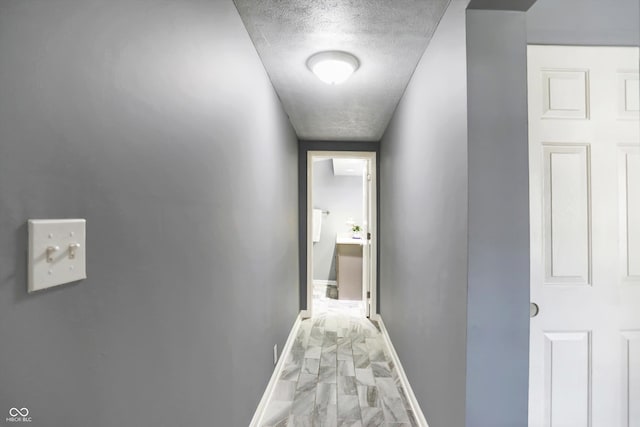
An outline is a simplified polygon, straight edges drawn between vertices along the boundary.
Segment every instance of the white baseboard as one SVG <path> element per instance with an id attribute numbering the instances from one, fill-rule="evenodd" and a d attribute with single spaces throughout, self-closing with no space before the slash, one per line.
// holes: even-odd
<path id="1" fill-rule="evenodd" d="M 379 323 L 384 340 L 391 352 L 390 356 L 398 373 L 401 384 L 408 400 L 419 427 L 428 427 L 428 424 L 424 415 L 418 403 L 399 358 L 389 336 L 388 332 L 380 315 L 379 314 L 375 314 L 370 317 Z"/>
<path id="2" fill-rule="evenodd" d="M 280 353 L 280 356 L 277 362 L 269 382 L 262 397 L 251 421 L 249 427 L 259 427 L 265 412 L 267 404 L 270 399 L 278 379 L 284 367 L 285 359 L 283 356 L 288 355 L 295 340 L 303 318 L 303 312 L 301 311 L 298 315 L 290 332 L 284 347 Z"/>

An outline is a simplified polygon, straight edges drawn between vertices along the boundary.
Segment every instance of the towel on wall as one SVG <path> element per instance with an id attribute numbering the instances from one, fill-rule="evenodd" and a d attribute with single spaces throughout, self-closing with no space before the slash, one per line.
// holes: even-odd
<path id="1" fill-rule="evenodd" d="M 319 242 L 321 233 L 322 217 L 322 210 L 318 209 L 313 209 L 313 242 Z"/>

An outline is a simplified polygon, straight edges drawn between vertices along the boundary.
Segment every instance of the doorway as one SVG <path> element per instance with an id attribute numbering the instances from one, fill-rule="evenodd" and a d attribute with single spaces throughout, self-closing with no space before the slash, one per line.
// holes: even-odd
<path id="1" fill-rule="evenodd" d="M 308 151 L 307 159 L 307 316 L 314 316 L 333 311 L 364 317 L 375 316 L 376 298 L 377 235 L 376 230 L 376 152 L 352 152 Z"/>
<path id="2" fill-rule="evenodd" d="M 608 47 L 528 46 L 531 284 L 529 425 L 533 427 L 552 426 L 640 426 L 640 256 L 640 119 L 638 75 L 639 52 L 638 48 Z"/>

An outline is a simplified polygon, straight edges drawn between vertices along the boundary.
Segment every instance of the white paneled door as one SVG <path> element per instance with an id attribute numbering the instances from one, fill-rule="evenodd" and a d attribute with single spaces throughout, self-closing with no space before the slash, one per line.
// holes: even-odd
<path id="1" fill-rule="evenodd" d="M 362 263 L 362 270 L 363 284 L 362 289 L 363 313 L 365 317 L 370 317 L 370 289 L 371 285 L 370 280 L 371 248 L 369 236 L 371 232 L 370 227 L 370 215 L 371 211 L 370 206 L 371 178 L 369 166 L 370 160 L 365 160 L 363 167 L 362 175 L 363 181 L 363 237 L 363 243 L 362 248 L 363 252 Z"/>
<path id="2" fill-rule="evenodd" d="M 640 427 L 640 90 L 638 77 L 639 49 L 616 47 L 528 46 L 528 67 L 531 257 L 531 284 L 532 310 L 530 337 L 530 372 L 529 427 Z"/>

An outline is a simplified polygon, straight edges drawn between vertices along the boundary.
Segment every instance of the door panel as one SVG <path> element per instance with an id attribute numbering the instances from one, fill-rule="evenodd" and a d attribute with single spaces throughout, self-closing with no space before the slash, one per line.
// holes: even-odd
<path id="1" fill-rule="evenodd" d="M 542 72 L 542 77 L 544 82 L 543 95 L 543 118 L 586 119 L 588 114 L 587 91 L 587 71 L 583 70 L 557 69 L 559 70 L 546 70 Z"/>
<path id="2" fill-rule="evenodd" d="M 591 380 L 590 371 L 591 348 L 590 343 L 590 332 L 549 332 L 545 334 L 545 413 L 549 426 L 582 425 L 588 425 L 590 417 L 590 409 L 589 405 Z"/>
<path id="3" fill-rule="evenodd" d="M 589 195 L 589 154 L 587 145 L 544 145 L 544 198 L 545 264 L 545 284 L 562 284 L 571 283 L 589 285 L 590 258 Z"/>
<path id="4" fill-rule="evenodd" d="M 619 197 L 621 233 L 620 231 L 620 239 L 621 272 L 624 279 L 632 281 L 640 281 L 640 221 L 633 220 L 640 217 L 640 147 L 626 146 L 628 147 L 620 147 L 619 160 L 619 182 L 620 188 Z"/>
<path id="5" fill-rule="evenodd" d="M 640 427 L 640 330 L 635 331 L 626 331 L 622 333 L 622 351 L 623 357 L 622 372 L 623 380 L 622 384 L 623 396 L 623 425 L 630 427 Z"/>
<path id="6" fill-rule="evenodd" d="M 618 72 L 619 84 L 619 93 L 618 91 L 620 117 L 625 118 L 634 119 L 640 111 L 640 93 L 639 74 L 636 72 Z"/>

